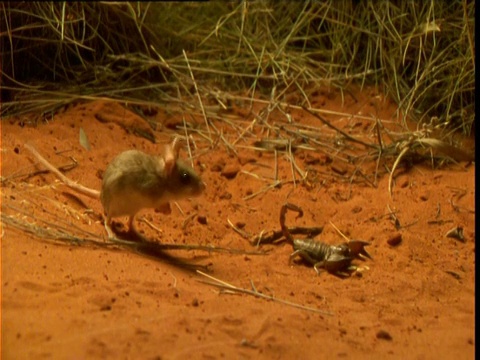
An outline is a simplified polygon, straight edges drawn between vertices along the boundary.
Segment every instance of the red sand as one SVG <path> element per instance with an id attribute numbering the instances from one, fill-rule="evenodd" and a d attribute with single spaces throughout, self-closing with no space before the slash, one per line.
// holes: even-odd
<path id="1" fill-rule="evenodd" d="M 275 159 L 272 153 L 260 153 L 238 146 L 240 158 L 228 155 L 221 139 L 216 147 L 208 151 L 206 140 L 191 132 L 199 148 L 194 166 L 208 185 L 203 197 L 178 202 L 169 216 L 149 210 L 139 213 L 163 231 L 159 233 L 141 221 L 136 226 L 151 242 L 212 245 L 253 251 L 254 247 L 233 230 L 228 220 L 254 235 L 262 231 L 279 230 L 279 210 L 286 199 L 303 207 L 304 218 L 287 215 L 288 226 L 325 226 L 318 239 L 332 244 L 344 241 L 331 224 L 351 238 L 368 241 L 373 261 L 353 261 L 362 271 L 345 279 L 323 272 L 318 276 L 312 268 L 298 262 L 288 263 L 291 247 L 284 243 L 261 247 L 270 252 L 265 256 L 223 254 L 176 250 L 168 253 L 198 265 L 208 265 L 210 275 L 244 289 L 252 289 L 251 281 L 261 293 L 334 314 L 329 316 L 248 295 L 220 293 L 218 288 L 199 282 L 206 278 L 171 264 L 123 249 L 43 240 L 3 223 L 1 244 L 2 256 L 2 359 L 98 359 L 187 359 L 248 358 L 283 359 L 301 358 L 473 359 L 475 350 L 474 315 L 475 286 L 474 164 L 459 163 L 432 170 L 430 163 L 415 164 L 409 169 L 397 167 L 392 199 L 388 193 L 388 174 L 382 164 L 377 189 L 357 176 L 351 185 L 348 180 L 356 168 L 320 153 L 298 150 L 294 158 L 301 169 L 310 168 L 309 183 L 288 183 L 246 199 L 272 183 L 249 175 L 273 176 Z M 71 106 L 46 120 L 28 116 L 2 121 L 2 214 L 20 218 L 19 209 L 42 216 L 53 216 L 97 235 L 104 236 L 101 204 L 59 185 L 52 174 L 12 177 L 16 174 L 28 174 L 37 170 L 30 154 L 22 145 L 28 141 L 56 166 L 68 164 L 72 155 L 79 165 L 65 175 L 87 186 L 100 189 L 102 171 L 116 154 L 131 147 L 158 154 L 161 147 L 135 135 L 138 129 L 156 136 L 163 145 L 173 133 L 166 128 L 152 131 L 142 119 L 117 105 L 96 102 Z M 381 119 L 391 119 L 395 109 L 389 101 L 375 103 L 379 98 L 364 92 L 355 105 L 342 107 L 340 95 L 319 97 L 317 106 L 355 114 L 376 112 Z M 292 180 L 292 169 L 283 152 L 278 155 L 278 179 Z M 338 123 L 342 128 L 357 131 L 363 128 L 374 143 L 376 133 L 369 128 L 371 123 Z M 182 117 L 161 112 L 157 115 L 168 128 L 182 124 Z M 232 143 L 239 135 L 231 126 L 217 121 L 216 125 Z M 465 242 L 445 237 L 446 232 L 457 226 L 463 227 Z M 93 150 L 87 151 L 79 145 L 79 128 L 86 132 Z M 330 131 L 310 116 L 302 115 L 293 119 Z M 254 118 L 239 110 L 236 115 L 244 118 L 238 129 L 245 129 Z M 375 159 L 364 162 L 363 174 L 374 174 Z M 268 121 L 286 122 L 286 118 L 277 111 Z M 401 229 L 396 229 L 387 206 L 396 213 Z M 391 247 L 387 241 L 400 234 L 401 244 Z M 393 166 L 394 156 L 384 164 Z M 55 190 L 46 185 L 56 183 Z M 115 222 L 127 224 L 123 218 Z"/>

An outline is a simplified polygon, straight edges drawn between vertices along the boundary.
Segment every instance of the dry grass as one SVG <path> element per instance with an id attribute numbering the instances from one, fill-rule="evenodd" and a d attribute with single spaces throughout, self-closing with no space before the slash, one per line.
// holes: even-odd
<path id="1" fill-rule="evenodd" d="M 286 94 L 297 93 L 301 99 L 299 104 L 308 106 L 311 92 L 321 85 L 345 89 L 351 82 L 384 86 L 384 91 L 396 100 L 402 113 L 427 123 L 434 119 L 435 125 L 470 133 L 474 122 L 474 2 L 463 0 L 448 2 L 412 2 L 398 1 L 374 3 L 329 0 L 322 2 L 277 2 L 267 1 L 232 3 L 103 3 L 99 2 L 59 3 L 2 3 L 2 30 L 1 34 L 3 62 L 2 94 L 4 98 L 2 112 L 4 116 L 33 110 L 51 111 L 79 98 L 88 99 L 103 97 L 145 105 L 176 101 L 181 103 L 198 97 L 214 97 L 218 89 L 231 94 L 242 92 L 253 100 L 267 96 L 276 88 L 276 101 L 282 102 Z"/>

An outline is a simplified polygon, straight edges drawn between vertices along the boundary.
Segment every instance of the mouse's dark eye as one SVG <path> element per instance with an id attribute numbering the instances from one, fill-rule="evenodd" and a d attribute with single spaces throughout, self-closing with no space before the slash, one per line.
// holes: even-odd
<path id="1" fill-rule="evenodd" d="M 187 172 L 182 172 L 180 175 L 180 180 L 183 185 L 188 185 L 192 182 L 192 178 L 190 174 Z"/>

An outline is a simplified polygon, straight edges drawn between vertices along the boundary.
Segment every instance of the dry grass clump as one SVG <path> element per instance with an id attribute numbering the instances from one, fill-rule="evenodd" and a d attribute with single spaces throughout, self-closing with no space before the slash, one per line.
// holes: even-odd
<path id="1" fill-rule="evenodd" d="M 382 66 L 385 70 L 384 75 L 390 92 L 397 101 L 404 113 L 424 122 L 435 121 L 439 124 L 450 124 L 461 127 L 465 133 L 469 133 L 474 123 L 475 62 L 474 35 L 474 19 L 475 3 L 464 1 L 441 2 L 399 2 L 399 8 L 385 1 L 370 7 L 377 21 L 378 49 Z"/>
<path id="2" fill-rule="evenodd" d="M 50 111 L 75 99 L 103 97 L 136 103 L 181 102 L 211 94 L 215 88 L 227 92 L 246 92 L 252 100 L 263 97 L 275 88 L 278 101 L 282 101 L 285 94 L 297 93 L 301 105 L 309 105 L 310 93 L 322 85 L 344 89 L 351 83 L 381 85 L 397 102 L 402 113 L 418 119 L 470 133 L 474 123 L 474 20 L 475 2 L 465 0 L 426 2 L 387 1 L 383 2 L 361 2 L 328 0 L 321 2 L 278 2 L 274 1 L 187 3 L 47 2 L 1 3 L 2 90 L 3 116 L 34 110 Z"/>

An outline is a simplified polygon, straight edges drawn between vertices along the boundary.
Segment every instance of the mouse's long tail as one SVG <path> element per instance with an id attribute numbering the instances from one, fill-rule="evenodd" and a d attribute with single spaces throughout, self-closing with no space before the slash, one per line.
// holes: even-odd
<path id="1" fill-rule="evenodd" d="M 99 199 L 100 197 L 100 192 L 97 190 L 91 189 L 84 186 L 75 182 L 64 175 L 56 168 L 51 164 L 41 155 L 37 151 L 34 147 L 29 144 L 23 145 L 32 153 L 39 162 L 43 164 L 46 168 L 57 176 L 65 185 L 78 192 L 84 195 L 94 198 Z"/>

